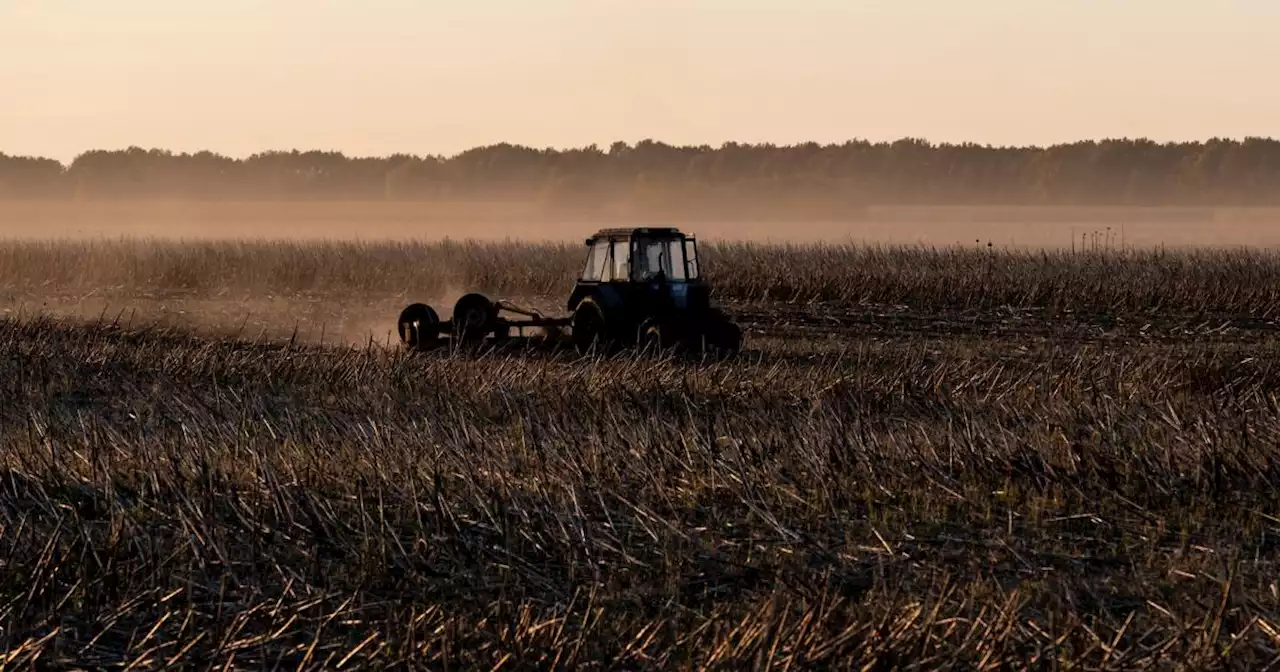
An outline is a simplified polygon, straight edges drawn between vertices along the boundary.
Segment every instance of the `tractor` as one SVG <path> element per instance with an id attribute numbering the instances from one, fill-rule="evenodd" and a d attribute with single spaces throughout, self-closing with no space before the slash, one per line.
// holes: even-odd
<path id="1" fill-rule="evenodd" d="M 408 305 L 399 316 L 398 329 L 401 342 L 409 348 L 424 350 L 444 342 L 446 336 L 460 343 L 507 340 L 513 328 L 521 332 L 531 327 L 558 331 L 568 327 L 573 344 L 581 351 L 632 347 L 737 353 L 741 346 L 741 329 L 711 302 L 711 287 L 700 275 L 696 238 L 671 227 L 602 228 L 587 239 L 585 264 L 566 303 L 567 316 L 551 318 L 503 300 L 492 301 L 480 293 L 468 293 L 456 301 L 449 321 L 441 321 L 433 308 L 421 302 Z M 501 311 L 522 314 L 529 319 L 513 320 L 502 316 Z"/>

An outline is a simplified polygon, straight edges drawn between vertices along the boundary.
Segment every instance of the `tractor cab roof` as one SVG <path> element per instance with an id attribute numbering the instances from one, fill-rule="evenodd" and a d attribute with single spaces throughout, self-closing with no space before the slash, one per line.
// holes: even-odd
<path id="1" fill-rule="evenodd" d="M 602 228 L 587 239 L 588 243 L 601 239 L 620 240 L 636 237 L 685 238 L 693 238 L 693 234 L 686 234 L 674 227 L 620 227 L 616 228 Z"/>

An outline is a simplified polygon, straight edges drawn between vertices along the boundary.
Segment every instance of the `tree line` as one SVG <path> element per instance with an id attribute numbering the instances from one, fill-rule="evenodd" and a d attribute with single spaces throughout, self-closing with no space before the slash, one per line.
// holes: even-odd
<path id="1" fill-rule="evenodd" d="M 0 155 L 0 198 L 111 199 L 156 198 L 251 200 L 535 201 L 552 208 L 585 209 L 632 207 L 645 211 L 663 210 L 797 208 L 837 215 L 871 205 L 1280 205 L 1280 141 L 1268 138 L 1214 139 L 1202 142 L 1162 143 L 1141 139 L 1086 141 L 1042 147 L 999 147 L 975 144 L 939 144 L 909 138 L 891 142 L 808 143 L 792 145 L 726 143 L 720 146 L 675 146 L 651 140 L 561 150 L 532 148 L 506 143 L 474 148 L 449 157 L 400 154 L 383 157 L 351 157 L 332 151 L 271 151 L 237 159 L 210 152 L 179 153 L 158 149 L 95 150 L 80 154 L 68 166 L 52 159 Z"/>

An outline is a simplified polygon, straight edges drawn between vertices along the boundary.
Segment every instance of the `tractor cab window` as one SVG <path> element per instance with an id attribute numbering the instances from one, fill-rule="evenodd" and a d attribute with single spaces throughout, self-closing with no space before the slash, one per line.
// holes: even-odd
<path id="1" fill-rule="evenodd" d="M 639 281 L 662 279 L 669 281 L 682 281 L 686 279 L 685 267 L 681 239 L 637 239 L 635 247 L 636 254 L 633 279 Z"/>
<path id="2" fill-rule="evenodd" d="M 616 280 L 625 281 L 629 276 L 628 271 L 630 264 L 630 249 L 629 242 L 625 240 L 613 241 L 612 246 L 612 273 L 606 272 L 607 276 L 604 280 Z"/>
<path id="3" fill-rule="evenodd" d="M 682 239 L 675 239 L 667 241 L 667 262 L 672 267 L 669 276 L 670 280 L 683 281 L 688 279 L 686 260 L 684 252 L 684 245 Z"/>
<path id="4" fill-rule="evenodd" d="M 581 279 L 585 281 L 599 281 L 603 279 L 604 274 L 608 260 L 609 248 L 610 244 L 608 240 L 596 241 L 589 249 L 585 268 L 584 268 Z"/>
<path id="5" fill-rule="evenodd" d="M 683 241 L 686 263 L 687 275 L 690 280 L 698 279 L 699 275 L 698 260 L 695 240 L 687 239 Z"/>

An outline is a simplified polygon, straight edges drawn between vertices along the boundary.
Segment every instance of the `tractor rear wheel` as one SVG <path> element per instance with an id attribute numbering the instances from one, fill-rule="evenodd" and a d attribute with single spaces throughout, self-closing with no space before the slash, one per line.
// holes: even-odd
<path id="1" fill-rule="evenodd" d="M 407 347 L 418 350 L 425 350 L 437 343 L 439 334 L 438 330 L 439 318 L 435 311 L 428 305 L 421 303 L 415 303 L 406 307 L 399 316 L 398 323 L 398 331 L 401 342 Z"/>
<path id="2" fill-rule="evenodd" d="M 574 311 L 571 324 L 572 340 L 576 348 L 581 352 L 587 352 L 592 346 L 598 344 L 601 348 L 607 344 L 608 330 L 603 311 L 597 303 L 589 297 L 581 301 Z"/>

